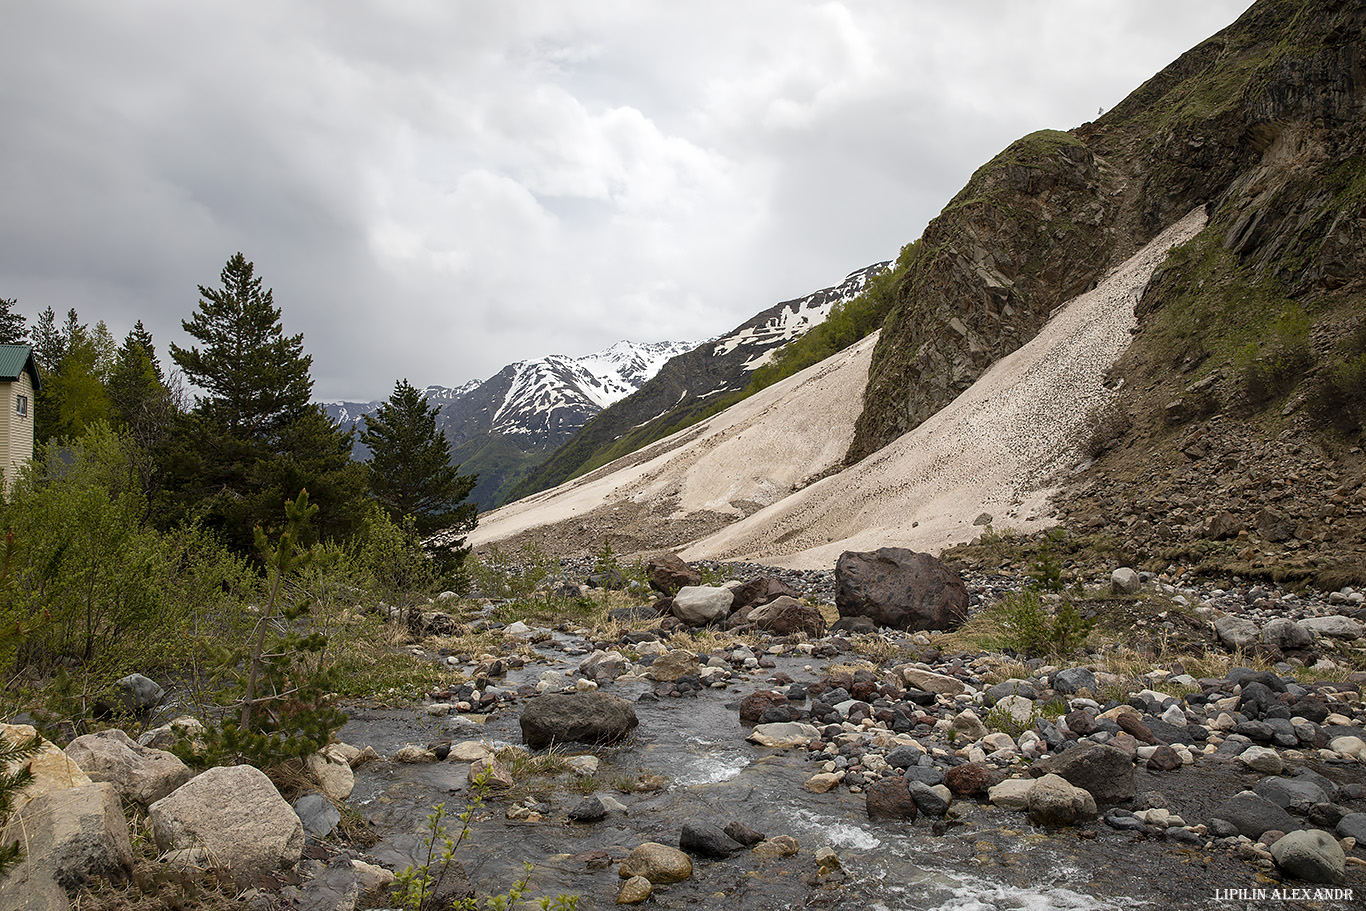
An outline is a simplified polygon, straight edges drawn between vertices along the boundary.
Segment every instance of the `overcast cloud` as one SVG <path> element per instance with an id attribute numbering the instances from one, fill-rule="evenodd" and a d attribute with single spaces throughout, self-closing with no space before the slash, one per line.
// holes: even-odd
<path id="1" fill-rule="evenodd" d="M 233 252 L 242 251 L 273 290 L 288 333 L 304 332 L 318 399 L 382 399 L 400 376 L 420 386 L 485 378 L 511 361 L 557 353 L 583 355 L 617 341 L 698 340 L 724 332 L 767 306 L 823 287 L 911 242 L 977 167 L 1014 139 L 1039 128 L 1070 129 L 1113 105 L 1185 50 L 1234 21 L 1249 0 L 987 0 L 949 3 L 938 0 L 656 0 L 315 0 L 195 0 L 7 0 L 0 12 L 0 297 L 15 297 L 30 320 L 44 307 L 106 322 L 119 338 L 140 317 L 161 345 L 191 343 L 179 327 Z"/>

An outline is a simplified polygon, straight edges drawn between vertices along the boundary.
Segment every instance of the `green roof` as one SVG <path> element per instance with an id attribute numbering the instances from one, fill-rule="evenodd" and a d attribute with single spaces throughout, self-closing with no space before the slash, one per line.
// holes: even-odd
<path id="1" fill-rule="evenodd" d="M 41 381 L 36 361 L 30 345 L 0 345 L 0 382 L 12 382 L 18 379 L 21 373 L 26 370 L 29 372 L 35 390 L 41 388 Z"/>

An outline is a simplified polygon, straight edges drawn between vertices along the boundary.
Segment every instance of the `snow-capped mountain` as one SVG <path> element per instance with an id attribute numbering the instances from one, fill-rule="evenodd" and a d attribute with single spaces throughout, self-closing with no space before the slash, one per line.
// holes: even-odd
<path id="1" fill-rule="evenodd" d="M 473 498 L 482 509 L 495 505 L 510 484 L 518 480 L 604 408 L 633 393 L 673 357 L 696 346 L 691 342 L 635 343 L 623 340 L 604 350 L 581 357 L 555 355 L 511 364 L 486 380 L 469 382 L 457 387 L 431 386 L 424 391 L 430 405 L 441 407 L 436 421 L 451 443 L 453 457 L 465 471 L 480 474 Z M 326 403 L 325 409 L 333 420 L 352 427 L 381 405 L 382 401 Z M 356 457 L 369 455 L 358 443 Z"/>
<path id="2" fill-rule="evenodd" d="M 342 402 L 324 403 L 325 411 L 332 420 L 345 426 L 354 426 L 364 417 L 375 411 L 383 403 L 379 401 L 361 402 Z M 424 392 L 424 396 L 430 404 L 440 407 L 449 404 L 479 386 L 482 381 L 473 380 L 457 387 L 448 387 L 437 385 L 428 386 Z"/>
<path id="3" fill-rule="evenodd" d="M 511 365 L 512 375 L 510 385 L 492 419 L 491 429 L 498 433 L 525 434 L 552 433 L 580 417 L 579 426 L 594 414 L 634 392 L 671 358 L 695 347 L 695 343 L 666 342 L 639 344 L 623 340 L 603 351 L 578 358 L 555 355 Z"/>
<path id="4" fill-rule="evenodd" d="M 535 469 L 512 493 L 516 498 L 552 487 L 582 471 L 610 460 L 695 421 L 725 395 L 745 388 L 753 371 L 768 361 L 778 349 L 804 334 L 826 319 L 835 304 L 855 298 L 871 278 L 889 266 L 883 261 L 850 273 L 839 284 L 767 308 L 730 332 L 674 357 L 630 396 L 603 410 L 600 416 Z"/>
<path id="5" fill-rule="evenodd" d="M 889 262 L 882 262 L 852 272 L 838 285 L 815 292 L 803 298 L 780 303 L 756 316 L 727 335 L 713 341 L 711 354 L 721 358 L 739 349 L 749 354 L 742 366 L 742 371 L 751 372 L 768 361 L 777 349 L 803 335 L 816 325 L 824 321 L 836 304 L 853 299 L 861 293 L 870 278 L 887 268 Z"/>

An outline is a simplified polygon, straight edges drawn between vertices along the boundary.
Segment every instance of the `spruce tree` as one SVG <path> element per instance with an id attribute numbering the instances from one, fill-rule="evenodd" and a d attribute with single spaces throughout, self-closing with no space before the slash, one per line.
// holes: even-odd
<path id="1" fill-rule="evenodd" d="M 65 344 L 60 331 L 57 327 L 55 314 L 52 308 L 49 306 L 40 312 L 34 324 L 32 337 L 34 353 L 40 369 L 44 376 L 54 373 L 59 367 L 65 351 Z"/>
<path id="2" fill-rule="evenodd" d="M 0 298 L 0 344 L 27 344 L 27 326 L 25 317 L 14 309 L 17 304 L 17 300 L 12 298 Z"/>
<path id="3" fill-rule="evenodd" d="M 106 384 L 115 425 L 136 443 L 141 457 L 136 461 L 144 489 L 152 496 L 160 482 L 159 466 L 163 448 L 167 445 L 178 417 L 177 398 L 167 386 L 156 358 L 151 336 L 140 320 L 127 335 L 114 357 Z"/>
<path id="4" fill-rule="evenodd" d="M 435 424 L 439 409 L 430 407 L 425 397 L 405 380 L 398 381 L 389 399 L 367 418 L 359 439 L 370 449 L 369 484 L 371 492 L 398 525 L 410 519 L 416 532 L 423 537 L 443 531 L 442 546 L 463 557 L 464 535 L 475 527 L 477 507 L 464 502 L 477 482 L 474 475 L 460 475 L 458 467 L 450 464 L 449 442 Z"/>
<path id="5" fill-rule="evenodd" d="M 254 554 L 254 527 L 277 525 L 282 505 L 306 488 L 321 508 L 314 526 L 326 537 L 343 537 L 355 523 L 363 493 L 363 473 L 349 458 L 351 435 L 328 422 L 318 406 L 311 404 L 311 357 L 303 353 L 303 335 L 285 336 L 271 290 L 263 288 L 252 263 L 240 253 L 232 255 L 221 273 L 222 288 L 199 287 L 198 311 L 181 325 L 201 344 L 187 349 L 171 344 L 170 356 L 190 381 L 206 393 L 196 397 L 194 410 L 178 422 L 174 439 L 158 456 L 166 489 L 153 509 L 159 522 L 167 526 L 185 518 L 198 518 L 219 532 L 230 546 L 242 554 Z"/>
<path id="6" fill-rule="evenodd" d="M 202 344 L 186 350 L 171 344 L 170 355 L 191 382 L 209 394 L 196 399 L 196 408 L 237 440 L 259 438 L 298 416 L 309 404 L 313 384 L 309 374 L 312 357 L 303 353 L 302 334 L 284 336 L 280 310 L 274 306 L 272 289 L 262 290 L 262 280 L 254 275 L 254 266 L 239 251 L 230 258 L 220 274 L 222 289 L 199 286 L 199 309 L 190 320 L 182 321 L 183 329 Z"/>

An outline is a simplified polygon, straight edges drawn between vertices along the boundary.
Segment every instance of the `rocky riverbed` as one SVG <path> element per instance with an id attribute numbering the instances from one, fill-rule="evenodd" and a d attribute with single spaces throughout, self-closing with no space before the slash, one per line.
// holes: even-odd
<path id="1" fill-rule="evenodd" d="M 527 703 L 544 693 L 612 693 L 632 704 L 640 722 L 619 744 L 580 749 L 594 770 L 514 783 L 508 805 L 494 804 L 474 827 L 465 867 L 480 888 L 496 888 L 530 860 L 540 891 L 580 895 L 582 908 L 616 902 L 624 862 L 642 842 L 687 849 L 692 872 L 680 882 L 655 886 L 651 902 L 668 908 L 721 899 L 741 907 L 1127 907 L 1140 900 L 1226 908 L 1229 896 L 1283 887 L 1292 907 L 1348 907 L 1366 884 L 1366 855 L 1356 843 L 1366 835 L 1366 737 L 1359 674 L 1302 684 L 1306 659 L 1325 675 L 1361 647 L 1357 592 L 1311 597 L 1259 586 L 1185 588 L 1134 573 L 1134 583 L 1172 599 L 1169 635 L 1202 625 L 1209 649 L 1234 647 L 1229 617 L 1267 653 L 1290 660 L 1260 671 L 1230 663 L 1219 676 L 1193 676 L 1180 666 L 1151 666 L 1138 678 L 1094 670 L 1100 663 L 1054 666 L 993 653 L 942 652 L 934 635 L 889 631 L 809 637 L 719 637 L 647 627 L 606 642 L 584 630 L 512 624 L 505 632 L 533 643 L 534 657 L 427 655 L 459 668 L 473 682 L 443 693 L 418 711 L 358 710 L 342 737 L 358 742 L 384 734 L 383 748 L 518 745 Z M 362 806 L 382 806 L 384 822 L 410 844 L 434 791 L 415 787 L 402 767 L 378 765 L 361 775 Z M 833 594 L 834 574 L 726 566 L 741 581 L 770 577 L 817 601 Z M 973 601 L 988 602 L 1022 580 L 968 574 Z M 733 835 L 747 831 L 767 836 L 758 852 Z"/>
<path id="2" fill-rule="evenodd" d="M 1119 573 L 1105 584 L 1137 587 L 1146 600 L 1127 600 L 1137 635 L 1106 647 L 1116 653 L 1149 636 L 1181 642 L 1187 658 L 1120 667 L 1103 648 L 1064 664 L 960 647 L 954 638 L 842 622 L 843 630 L 774 635 L 744 616 L 697 627 L 639 606 L 608 628 L 462 617 L 492 633 L 481 653 L 452 652 L 436 637 L 411 646 L 413 657 L 449 667 L 453 681 L 416 706 L 390 707 L 379 698 L 351 705 L 331 765 L 355 765 L 343 797 L 294 806 L 307 831 L 296 872 L 241 894 L 250 907 L 340 909 L 383 906 L 385 873 L 421 861 L 431 807 L 444 802 L 449 814 L 471 806 L 473 776 L 494 782 L 472 814 L 450 890 L 503 891 L 532 863 L 530 895 L 577 895 L 579 909 L 646 899 L 656 907 L 819 908 L 998 908 L 1257 907 L 1348 908 L 1366 891 L 1366 707 L 1362 701 L 1360 593 L 1298 594 L 1266 586 L 1186 586 L 1158 577 Z M 834 573 L 710 567 L 736 578 L 731 590 L 791 591 L 806 605 L 830 601 L 838 584 Z M 963 581 L 974 612 L 1024 581 L 1007 575 L 967 572 Z M 593 706 L 576 719 L 530 719 L 554 696 L 563 704 Z M 597 724 L 541 749 L 544 731 L 586 719 Z M 332 801 L 350 809 L 349 835 L 338 836 Z M 1239 666 L 1238 654 L 1260 655 L 1257 667 Z M 550 586 L 588 575 L 583 565 Z"/>

